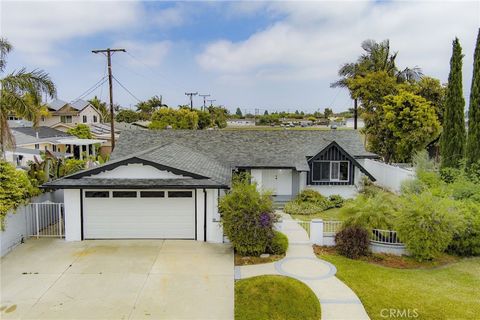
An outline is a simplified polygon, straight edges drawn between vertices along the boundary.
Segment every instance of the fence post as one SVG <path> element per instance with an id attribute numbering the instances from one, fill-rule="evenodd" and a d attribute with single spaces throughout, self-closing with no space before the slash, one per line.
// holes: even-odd
<path id="1" fill-rule="evenodd" d="M 59 233 L 60 239 L 62 236 L 62 208 L 61 203 L 59 203 L 57 204 L 58 210 L 58 223 Z"/>
<path id="2" fill-rule="evenodd" d="M 38 207 L 38 203 L 35 203 L 35 211 L 36 227 L 36 236 L 38 240 L 39 237 L 39 224 Z"/>
<path id="3" fill-rule="evenodd" d="M 311 243 L 322 246 L 324 244 L 323 240 L 324 228 L 324 224 L 322 219 L 312 219 L 310 223 L 310 237 Z"/>

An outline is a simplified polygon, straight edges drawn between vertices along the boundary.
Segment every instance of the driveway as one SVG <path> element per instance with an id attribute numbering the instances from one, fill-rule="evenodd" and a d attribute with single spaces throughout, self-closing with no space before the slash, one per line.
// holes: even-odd
<path id="1" fill-rule="evenodd" d="M 148 240 L 106 240 L 75 242 L 68 242 L 58 239 L 35 239 L 26 242 L 1 259 L 1 293 L 0 301 L 1 319 L 200 319 L 233 319 L 234 301 L 234 276 L 233 253 L 229 246 L 192 241 Z"/>

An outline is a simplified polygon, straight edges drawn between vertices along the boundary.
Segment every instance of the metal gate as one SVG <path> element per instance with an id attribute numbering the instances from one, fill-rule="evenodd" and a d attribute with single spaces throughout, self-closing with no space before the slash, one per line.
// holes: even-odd
<path id="1" fill-rule="evenodd" d="M 31 203 L 26 206 L 25 209 L 27 235 L 39 238 L 40 237 L 54 237 L 63 238 L 65 225 L 64 214 L 64 203 L 59 203 L 45 202 L 43 203 Z"/>

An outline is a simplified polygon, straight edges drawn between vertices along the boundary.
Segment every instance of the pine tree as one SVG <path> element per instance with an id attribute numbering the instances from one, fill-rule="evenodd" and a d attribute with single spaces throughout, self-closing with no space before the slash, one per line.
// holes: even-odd
<path id="1" fill-rule="evenodd" d="M 465 102 L 462 89 L 462 49 L 457 37 L 453 42 L 453 51 L 450 63 L 450 70 L 447 89 L 445 109 L 443 133 L 441 139 L 441 144 L 442 168 L 451 167 L 457 167 L 464 156 L 465 152 L 466 133 L 465 130 L 465 119 L 464 114 Z"/>
<path id="2" fill-rule="evenodd" d="M 236 110 L 236 115 L 241 118 L 242 116 L 243 118 L 243 115 L 241 110 L 238 106 Z"/>
<path id="3" fill-rule="evenodd" d="M 469 120 L 466 157 L 467 159 L 467 166 L 469 166 L 480 161 L 480 30 L 479 28 L 474 56 L 473 72 L 470 96 L 469 111 Z"/>

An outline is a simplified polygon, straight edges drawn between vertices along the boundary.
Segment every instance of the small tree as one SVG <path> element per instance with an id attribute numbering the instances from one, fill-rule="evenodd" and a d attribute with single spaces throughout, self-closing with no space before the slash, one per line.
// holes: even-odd
<path id="1" fill-rule="evenodd" d="M 81 139 L 91 139 L 92 137 L 92 135 L 89 126 L 85 124 L 78 124 L 77 126 L 69 130 L 66 132 L 77 137 Z"/>
<path id="2" fill-rule="evenodd" d="M 228 237 L 236 251 L 241 255 L 252 255 L 257 256 L 265 252 L 274 237 L 273 225 L 277 220 L 277 216 L 274 214 L 271 197 L 268 193 L 262 193 L 257 190 L 256 184 L 251 184 L 244 174 L 233 179 L 232 190 L 219 200 L 219 209 L 221 213 L 221 221 L 225 235 Z"/>
<path id="3" fill-rule="evenodd" d="M 242 118 L 243 116 L 241 109 L 238 107 L 237 106 L 236 112 L 237 113 L 235 113 L 237 117 Z"/>
<path id="4" fill-rule="evenodd" d="M 186 108 L 182 108 L 178 110 L 169 108 L 161 108 L 153 113 L 152 118 L 152 122 L 149 126 L 150 129 L 164 129 L 170 126 L 174 129 L 197 129 L 198 125 L 198 115 L 196 111 L 191 111 Z"/>
<path id="5" fill-rule="evenodd" d="M 132 110 L 128 109 L 125 109 L 121 110 L 116 114 L 115 119 L 118 122 L 122 122 L 131 123 L 135 122 L 139 120 L 139 114 Z"/>

